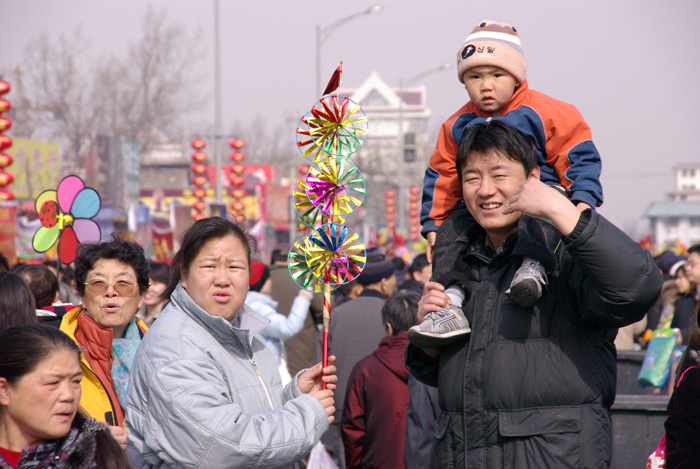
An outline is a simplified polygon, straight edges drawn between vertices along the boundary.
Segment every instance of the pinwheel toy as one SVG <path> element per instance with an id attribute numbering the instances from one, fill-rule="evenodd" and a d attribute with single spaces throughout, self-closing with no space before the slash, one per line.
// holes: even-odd
<path id="1" fill-rule="evenodd" d="M 315 145 L 322 149 L 327 154 L 340 157 L 348 157 L 364 145 L 367 135 L 367 119 L 365 113 L 353 100 L 340 96 L 324 96 L 301 121 L 306 124 L 306 128 L 302 127 L 305 136 L 308 132 Z M 302 147 L 298 145 L 303 154 Z M 300 134 L 300 128 L 296 131 Z M 318 158 L 317 154 L 314 159 Z"/>
<path id="2" fill-rule="evenodd" d="M 307 227 L 313 230 L 328 222 L 329 215 L 322 211 L 323 206 L 314 205 L 307 194 L 306 187 L 308 174 L 298 181 L 293 196 L 293 204 L 299 218 Z M 346 222 L 343 214 L 337 214 L 333 217 L 333 221 L 340 223 Z"/>
<path id="3" fill-rule="evenodd" d="M 364 179 L 357 167 L 348 161 L 336 158 L 328 158 L 313 166 L 306 177 L 305 191 L 309 200 L 315 207 L 319 207 L 323 213 L 336 216 L 348 214 L 352 212 L 362 204 L 365 194 L 365 184 Z"/>
<path id="4" fill-rule="evenodd" d="M 366 259 L 365 248 L 358 234 L 343 224 L 346 217 L 362 204 L 365 194 L 365 182 L 358 168 L 346 160 L 364 145 L 367 135 L 367 119 L 361 108 L 353 101 L 345 97 L 328 95 L 341 85 L 342 61 L 324 92 L 324 96 L 302 119 L 296 130 L 297 145 L 303 156 L 314 163 L 307 175 L 300 179 L 293 193 L 295 209 L 300 218 L 312 232 L 295 243 L 288 253 L 288 265 L 291 276 L 300 287 L 316 293 L 323 292 L 323 367 L 328 366 L 328 336 L 330 321 L 330 292 L 338 286 L 353 281 L 363 270 Z"/>
<path id="5" fill-rule="evenodd" d="M 42 225 L 35 234 L 32 241 L 34 250 L 41 253 L 46 252 L 58 241 L 58 253 L 59 261 L 65 264 L 70 264 L 75 259 L 78 245 L 86 243 L 96 243 L 100 241 L 101 233 L 99 226 L 92 218 L 96 216 L 100 209 L 101 203 L 99 195 L 94 189 L 86 187 L 82 179 L 76 176 L 66 176 L 59 184 L 57 190 L 46 190 L 39 195 L 35 202 L 35 207 Z"/>
<path id="6" fill-rule="evenodd" d="M 323 367 L 328 365 L 328 334 L 330 322 L 330 292 L 338 286 L 355 280 L 364 268 L 366 260 L 366 253 L 365 248 L 358 234 L 346 226 L 338 223 L 327 223 L 318 228 L 308 236 L 297 242 L 292 248 L 288 256 L 290 270 L 292 277 L 303 278 L 311 285 L 311 275 L 317 280 L 313 283 L 314 291 L 320 292 L 320 281 L 323 285 L 324 300 L 323 305 Z M 305 257 L 305 267 L 301 259 L 302 252 Z M 300 282 L 296 283 L 301 286 Z"/>

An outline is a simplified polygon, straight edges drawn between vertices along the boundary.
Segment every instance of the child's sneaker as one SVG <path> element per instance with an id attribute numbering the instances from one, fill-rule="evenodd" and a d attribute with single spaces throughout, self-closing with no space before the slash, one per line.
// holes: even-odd
<path id="1" fill-rule="evenodd" d="M 464 314 L 461 308 L 453 305 L 448 308 L 444 308 L 437 312 L 431 312 L 426 315 L 423 323 L 410 328 L 408 332 L 409 341 L 415 346 L 419 348 L 432 348 L 444 346 L 461 340 L 472 331 Z"/>
<path id="2" fill-rule="evenodd" d="M 505 293 L 510 300 L 520 306 L 528 308 L 534 306 L 542 295 L 542 287 L 547 284 L 546 272 L 540 262 L 530 258 L 525 258 L 521 266 L 516 272 L 509 289 Z"/>

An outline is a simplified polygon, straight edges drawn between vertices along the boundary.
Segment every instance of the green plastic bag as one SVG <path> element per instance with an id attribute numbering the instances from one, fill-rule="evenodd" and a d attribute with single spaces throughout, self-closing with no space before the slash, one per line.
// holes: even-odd
<path id="1" fill-rule="evenodd" d="M 665 328 L 654 330 L 648 345 L 642 366 L 638 376 L 638 385 L 642 388 L 649 386 L 658 387 L 663 386 L 669 376 L 674 349 L 678 340 L 674 331 L 677 329 Z"/>

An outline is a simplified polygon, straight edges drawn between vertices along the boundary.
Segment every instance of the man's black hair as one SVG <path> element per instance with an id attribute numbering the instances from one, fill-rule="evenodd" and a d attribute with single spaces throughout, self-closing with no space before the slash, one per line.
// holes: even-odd
<path id="1" fill-rule="evenodd" d="M 527 137 L 515 128 L 511 127 L 499 120 L 492 119 L 484 123 L 475 124 L 466 130 L 460 143 L 456 163 L 457 171 L 460 183 L 462 182 L 462 173 L 470 156 L 474 153 L 485 154 L 495 152 L 501 153 L 514 161 L 521 163 L 527 175 L 538 166 L 537 156 L 533 142 Z"/>

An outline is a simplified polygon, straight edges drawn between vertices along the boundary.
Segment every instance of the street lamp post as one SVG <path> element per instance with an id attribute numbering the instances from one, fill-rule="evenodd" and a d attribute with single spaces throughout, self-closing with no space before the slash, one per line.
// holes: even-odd
<path id="1" fill-rule="evenodd" d="M 367 9 L 342 18 L 323 28 L 317 24 L 316 27 L 316 90 L 318 93 L 319 98 L 323 90 L 321 83 L 321 46 L 332 34 L 336 28 L 358 17 L 379 13 L 383 10 L 383 6 L 378 4 Z"/>
<path id="2" fill-rule="evenodd" d="M 399 175 L 398 204 L 398 226 L 399 230 L 405 229 L 405 177 L 404 160 L 405 156 L 404 101 L 404 86 L 405 86 L 427 75 L 434 73 L 451 69 L 451 64 L 445 63 L 438 67 L 427 70 L 416 75 L 406 80 L 399 78 L 399 117 L 398 115 L 399 130 L 398 135 L 399 139 L 398 150 L 398 171 Z"/>

